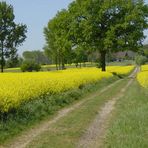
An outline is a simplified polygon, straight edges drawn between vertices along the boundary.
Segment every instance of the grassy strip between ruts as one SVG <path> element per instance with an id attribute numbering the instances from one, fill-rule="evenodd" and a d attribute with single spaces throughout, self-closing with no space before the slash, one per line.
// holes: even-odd
<path id="1" fill-rule="evenodd" d="M 122 88 L 127 84 L 128 80 L 128 79 L 123 80 L 125 81 L 120 81 L 120 82 L 114 85 L 105 92 L 101 94 L 98 93 L 98 95 L 88 100 L 82 105 L 78 108 L 79 109 L 74 110 L 66 116 L 61 119 L 56 123 L 50 127 L 50 129 L 45 132 L 38 137 L 33 141 L 31 143 L 28 147 L 31 148 L 37 148 L 42 147 L 46 148 L 50 147 L 59 148 L 60 145 L 60 148 L 72 148 L 76 147 L 80 139 L 85 132 L 88 127 L 93 120 L 96 116 L 101 108 L 105 103 L 107 101 L 113 97 L 117 94 L 118 94 L 121 89 Z"/>
<path id="2" fill-rule="evenodd" d="M 110 126 L 108 130 L 106 139 L 103 147 L 106 148 L 147 148 L 148 146 L 148 97 L 148 90 L 141 87 L 136 80 L 135 80 L 133 84 L 131 86 L 127 91 L 124 97 L 117 102 L 115 111 L 113 113 L 112 119 L 110 123 Z"/>
<path id="3" fill-rule="evenodd" d="M 5 121 L 0 120 L 0 145 L 8 140 L 12 139 L 12 137 L 21 134 L 21 132 L 26 130 L 39 123 L 40 121 L 45 120 L 48 118 L 51 118 L 55 112 L 62 108 L 71 104 L 82 98 L 84 98 L 93 92 L 97 91 L 106 86 L 109 84 L 110 84 L 118 79 L 117 77 L 112 77 L 114 78 L 107 79 L 103 79 L 103 80 L 96 83 L 86 85 L 81 88 L 69 91 L 56 95 L 51 96 L 47 96 L 43 99 L 39 99 L 31 101 L 25 104 L 22 104 L 19 109 L 14 111 L 14 112 L 9 113 L 6 118 Z"/>

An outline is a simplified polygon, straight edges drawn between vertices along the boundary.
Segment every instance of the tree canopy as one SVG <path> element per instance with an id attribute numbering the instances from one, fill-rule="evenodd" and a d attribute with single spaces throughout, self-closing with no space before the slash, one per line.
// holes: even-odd
<path id="1" fill-rule="evenodd" d="M 148 28 L 147 20 L 148 14 L 148 6 L 144 4 L 144 0 L 129 0 L 125 1 L 117 0 L 86 0 L 84 1 L 80 0 L 76 0 L 70 4 L 67 10 L 63 10 L 59 12 L 53 19 L 49 21 L 48 26 L 44 29 L 46 40 L 47 45 L 53 53 L 57 53 L 62 57 L 66 54 L 70 55 L 70 51 L 81 48 L 85 50 L 98 51 L 100 54 L 100 59 L 101 63 L 102 71 L 105 71 L 105 62 L 107 53 L 120 51 L 129 50 L 137 51 L 142 45 L 143 41 L 145 37 L 143 31 Z M 64 58 L 68 58 L 65 55 Z"/>

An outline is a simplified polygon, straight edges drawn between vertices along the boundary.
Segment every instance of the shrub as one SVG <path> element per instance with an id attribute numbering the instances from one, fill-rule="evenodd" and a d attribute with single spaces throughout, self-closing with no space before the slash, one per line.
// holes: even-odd
<path id="1" fill-rule="evenodd" d="M 28 71 L 29 72 L 36 71 L 40 71 L 41 67 L 40 65 L 35 63 L 36 62 L 30 61 L 26 61 L 22 63 L 24 64 L 21 65 L 21 70 L 24 72 Z"/>
<path id="2" fill-rule="evenodd" d="M 135 57 L 135 61 L 137 65 L 144 65 L 148 60 L 145 56 L 139 55 Z"/>

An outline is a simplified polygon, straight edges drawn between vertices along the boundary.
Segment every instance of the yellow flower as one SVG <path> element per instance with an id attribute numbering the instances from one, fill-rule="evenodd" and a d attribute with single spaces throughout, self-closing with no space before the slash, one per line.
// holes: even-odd
<path id="1" fill-rule="evenodd" d="M 148 88 L 148 65 L 144 65 L 142 66 L 141 67 L 141 72 L 137 75 L 137 79 L 138 81 L 143 87 Z"/>
<path id="2" fill-rule="evenodd" d="M 47 72 L 42 72 L 22 73 L 8 73 L 0 74 L 0 111 L 4 112 L 8 112 L 11 108 L 17 108 L 22 102 L 26 101 L 40 97 L 42 97 L 42 95 L 58 93 L 66 91 L 70 89 L 77 88 L 81 85 L 84 85 L 88 83 L 92 83 L 100 80 L 103 78 L 109 78 L 113 76 L 111 72 L 115 72 L 120 74 L 124 74 L 130 72 L 133 68 L 133 66 L 128 67 L 130 66 L 121 67 L 123 66 L 119 66 L 117 67 L 107 67 L 107 72 L 101 72 L 101 70 L 97 68 L 90 68 L 74 69 L 70 69 L 61 71 Z"/>

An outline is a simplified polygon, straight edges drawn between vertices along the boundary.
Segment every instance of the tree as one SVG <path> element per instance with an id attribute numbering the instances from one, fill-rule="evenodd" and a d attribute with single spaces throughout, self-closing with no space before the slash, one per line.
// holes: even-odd
<path id="1" fill-rule="evenodd" d="M 135 57 L 135 61 L 137 65 L 144 65 L 147 61 L 148 63 L 148 61 L 147 57 L 146 57 L 142 55 L 138 55 Z"/>
<path id="2" fill-rule="evenodd" d="M 59 57 L 59 56 L 57 48 L 56 49 L 54 42 L 55 44 L 55 39 L 53 33 L 49 28 L 49 24 L 48 27 L 48 29 L 45 28 L 44 31 L 44 33 L 46 37 L 45 36 L 46 40 L 46 44 L 43 49 L 45 54 L 48 58 L 49 60 L 50 58 L 52 62 L 50 63 L 55 64 L 56 64 L 56 68 L 57 70 L 61 68 L 59 68 L 58 69 L 58 65 L 59 63 L 59 67 L 60 67 L 59 60 L 60 62 Z"/>
<path id="3" fill-rule="evenodd" d="M 70 33 L 70 29 L 71 19 L 67 10 L 64 9 L 57 13 L 57 14 L 53 19 L 49 21 L 48 26 L 44 28 L 44 32 L 47 46 L 46 45 L 46 53 L 50 53 L 56 64 L 56 65 L 59 64 L 59 69 L 64 69 L 65 67 L 65 63 L 69 56 L 70 56 L 71 52 L 72 44 L 71 46 Z M 48 49 L 49 52 L 47 52 Z"/>
<path id="4" fill-rule="evenodd" d="M 0 2 L 0 55 L 1 61 L 0 59 L 1 68 L 1 72 L 3 72 L 4 65 L 5 59 L 6 58 L 8 58 L 13 54 L 17 52 L 17 47 L 22 44 L 25 40 L 26 36 L 25 33 L 27 32 L 27 28 L 26 25 L 20 24 L 16 24 L 14 21 L 15 16 L 14 15 L 13 11 L 13 7 L 5 2 Z"/>
<path id="5" fill-rule="evenodd" d="M 128 0 L 126 1 L 116 0 L 88 0 L 83 1 L 79 0 L 75 0 L 69 7 L 69 11 L 72 15 L 72 27 L 74 39 L 73 41 L 78 44 L 84 44 L 90 47 L 94 50 L 99 50 L 101 63 L 102 71 L 105 71 L 106 64 L 105 63 L 106 58 L 106 54 L 110 52 L 115 52 L 123 50 L 133 50 L 137 51 L 142 44 L 144 37 L 143 30 L 148 27 L 147 21 L 148 13 L 148 6 L 144 4 L 144 0 Z"/>

